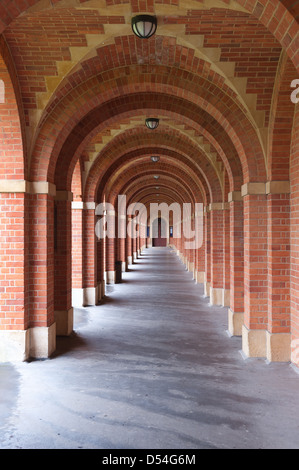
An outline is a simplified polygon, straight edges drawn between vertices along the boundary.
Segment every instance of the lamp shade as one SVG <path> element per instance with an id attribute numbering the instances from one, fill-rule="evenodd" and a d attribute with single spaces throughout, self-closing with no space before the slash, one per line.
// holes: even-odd
<path id="1" fill-rule="evenodd" d="M 151 160 L 154 162 L 158 162 L 160 159 L 160 157 L 158 156 L 151 156 Z"/>
<path id="2" fill-rule="evenodd" d="M 150 129 L 152 129 L 152 130 L 157 128 L 159 124 L 159 119 L 155 118 L 147 118 L 145 121 L 146 126 Z"/>
<path id="3" fill-rule="evenodd" d="M 157 19 L 155 16 L 143 14 L 142 15 L 138 15 L 132 18 L 132 29 L 135 35 L 139 37 L 140 38 L 149 38 L 156 32 L 157 26 Z"/>

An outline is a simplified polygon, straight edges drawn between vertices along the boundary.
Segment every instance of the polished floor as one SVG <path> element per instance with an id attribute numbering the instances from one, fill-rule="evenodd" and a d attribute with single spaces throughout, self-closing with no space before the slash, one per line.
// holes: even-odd
<path id="1" fill-rule="evenodd" d="M 49 360 L 0 365 L 0 449 L 218 449 L 299 448 L 299 375 L 290 364 L 268 364 L 262 359 L 244 359 L 240 353 L 241 339 L 227 335 L 227 309 L 209 306 L 209 298 L 203 298 L 203 285 L 196 285 L 174 252 L 167 248 L 152 248 L 146 250 L 123 277 L 123 283 L 107 287 L 107 298 L 101 306 L 76 309 L 74 332 L 70 338 L 58 338 L 56 354 Z"/>

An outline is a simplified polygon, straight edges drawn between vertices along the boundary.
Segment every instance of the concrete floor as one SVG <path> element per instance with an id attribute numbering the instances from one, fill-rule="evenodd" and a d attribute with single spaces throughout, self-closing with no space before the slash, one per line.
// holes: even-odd
<path id="1" fill-rule="evenodd" d="M 243 449 L 272 448 L 299 448 L 299 376 L 289 364 L 269 364 L 259 359 L 243 359 L 240 353 L 241 338 L 229 338 L 227 331 L 227 309 L 209 306 L 209 299 L 203 298 L 203 287 L 195 283 L 175 254 L 168 248 L 152 248 L 145 251 L 124 277 L 124 283 L 109 287 L 104 305 L 75 310 L 75 330 L 70 338 L 58 338 L 56 354 L 49 360 L 0 365 L 0 449 L 75 449 L 188 449 L 239 448 Z"/>

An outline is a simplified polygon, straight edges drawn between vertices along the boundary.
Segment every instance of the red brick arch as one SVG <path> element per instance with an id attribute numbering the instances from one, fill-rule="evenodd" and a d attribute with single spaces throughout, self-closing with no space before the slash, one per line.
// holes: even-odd
<path id="1" fill-rule="evenodd" d="M 119 171 L 121 165 L 126 164 L 128 160 L 132 160 L 132 164 L 143 155 L 147 155 L 145 161 L 153 154 L 161 155 L 161 159 L 166 158 L 177 159 L 176 164 L 180 162 L 187 168 L 187 166 L 201 178 L 203 182 L 202 184 L 208 200 L 222 200 L 222 194 L 220 185 L 214 169 L 209 161 L 204 154 L 195 147 L 192 142 L 181 136 L 178 131 L 172 130 L 166 135 L 157 131 L 153 135 L 143 129 L 137 128 L 129 132 L 125 132 L 114 139 L 112 143 L 106 146 L 94 163 L 87 181 L 85 192 L 85 200 L 94 200 L 97 186 L 103 183 L 102 179 L 108 165 L 112 165 L 106 173 L 106 180 L 110 179 L 114 171 Z M 204 170 L 199 168 L 195 163 L 203 166 Z"/>
<path id="2" fill-rule="evenodd" d="M 297 68 L 299 63 L 298 58 L 298 48 L 297 44 L 298 24 L 296 18 L 298 18 L 298 6 L 291 4 L 285 0 L 281 1 L 277 0 L 259 0 L 259 2 L 244 0 L 235 0 L 240 5 L 250 14 L 251 14 L 269 30 L 275 37 L 286 51 Z M 20 15 L 28 10 L 32 6 L 38 4 L 40 0 L 26 0 L 22 1 L 16 0 L 8 0 L 0 7 L 0 33 L 2 33 L 11 22 Z M 143 5 L 142 8 L 146 8 L 149 12 L 154 12 L 154 6 L 152 2 L 147 5 Z M 132 12 L 138 12 L 140 7 L 139 3 L 135 3 L 132 7 Z M 79 5 L 77 0 L 73 0 L 73 3 L 68 1 L 68 7 Z M 60 8 L 60 2 L 58 0 L 52 7 Z M 203 3 L 199 0 L 198 1 L 200 6 Z M 224 8 L 227 2 L 223 1 Z M 125 3 L 130 3 L 129 0 Z"/>
<path id="3" fill-rule="evenodd" d="M 207 128 L 209 133 L 223 139 L 222 144 L 231 141 L 226 134 L 225 130 L 232 134 L 233 140 L 247 170 L 246 152 L 245 152 L 237 134 L 227 123 L 223 123 L 226 129 L 219 125 L 211 116 L 200 109 L 196 109 L 194 101 L 198 100 L 198 97 L 190 96 L 190 103 L 171 96 L 148 94 L 138 94 L 128 96 L 112 101 L 88 114 L 83 121 L 76 125 L 63 145 L 60 138 L 51 139 L 54 146 L 53 153 L 48 145 L 47 137 L 44 138 L 44 144 L 36 152 L 34 161 L 35 163 L 33 178 L 43 179 L 47 177 L 48 169 L 53 174 L 55 167 L 55 159 L 53 156 L 60 146 L 59 154 L 63 165 L 57 165 L 56 172 L 65 182 L 65 176 L 70 164 L 70 155 L 75 155 L 77 150 L 83 151 L 85 144 L 85 139 L 94 131 L 96 134 L 99 130 L 99 121 L 103 120 L 108 114 L 109 118 L 105 122 L 106 126 L 110 124 L 109 119 L 117 120 L 118 114 L 123 114 L 128 113 L 128 106 L 132 107 L 136 113 L 138 105 L 140 111 L 140 102 L 142 99 L 143 107 L 143 113 L 148 107 L 152 107 L 152 100 L 154 96 L 157 101 L 157 108 L 163 109 L 163 107 L 169 108 L 169 103 L 171 102 L 171 108 L 178 113 L 178 108 L 186 120 L 189 119 L 191 123 L 200 118 L 203 126 Z M 253 155 L 258 154 L 260 162 L 257 166 L 254 158 L 248 162 L 252 170 L 251 172 L 254 178 L 259 178 L 264 179 L 264 161 L 258 141 L 254 146 L 254 140 L 250 138 L 250 124 L 241 128 L 245 131 L 241 137 L 248 150 L 249 155 Z M 205 104 L 209 110 L 212 108 L 219 117 L 220 113 L 214 109 L 211 105 L 205 102 Z M 52 154 L 52 161 L 49 168 L 46 166 L 49 159 L 49 154 Z M 230 147 L 231 155 L 235 156 L 235 151 L 231 142 Z M 246 178 L 249 178 L 249 172 L 245 170 Z M 150 103 L 147 107 L 145 104 L 145 99 Z M 234 123 L 240 125 L 240 120 Z M 50 181 L 54 179 L 50 174 Z M 94 106 L 95 99 L 91 102 Z M 258 147 L 257 152 L 255 152 L 255 147 Z M 50 128 L 48 135 L 51 136 Z M 114 116 L 110 117 L 114 111 Z M 260 173 L 260 176 L 255 176 Z"/>
<path id="4" fill-rule="evenodd" d="M 143 172 L 135 178 L 128 175 L 130 178 L 119 188 L 127 197 L 127 201 L 139 202 L 137 198 L 142 191 L 147 190 L 147 194 L 156 194 L 157 190 L 155 188 L 156 186 L 163 187 L 163 194 L 171 194 L 176 202 L 195 202 L 194 200 L 195 194 L 185 185 L 183 180 L 174 175 L 168 175 L 163 172 L 163 177 L 162 184 L 160 184 L 159 180 L 155 182 L 153 187 L 153 175 L 147 171 Z M 115 205 L 116 198 L 115 193 L 108 195 L 110 201 Z M 199 201 L 201 195 L 197 192 L 196 197 Z"/>

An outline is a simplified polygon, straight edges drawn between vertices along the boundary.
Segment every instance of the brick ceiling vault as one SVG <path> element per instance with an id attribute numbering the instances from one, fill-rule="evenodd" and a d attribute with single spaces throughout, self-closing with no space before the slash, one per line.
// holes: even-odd
<path id="1" fill-rule="evenodd" d="M 295 3 L 285 1 L 205 0 L 140 1 L 122 0 L 72 0 L 12 1 L 0 2 L 0 33 L 9 53 L 5 60 L 13 72 L 26 156 L 26 174 L 31 181 L 48 181 L 56 184 L 58 190 L 71 189 L 72 175 L 77 162 L 81 161 L 83 184 L 82 193 L 87 200 L 104 195 L 113 198 L 116 190 L 139 196 L 146 187 L 150 191 L 141 197 L 156 199 L 155 185 L 151 180 L 158 169 L 161 174 L 161 187 L 168 188 L 170 201 L 177 193 L 193 201 L 218 202 L 225 199 L 229 191 L 239 190 L 244 182 L 265 180 L 271 173 L 269 142 L 277 124 L 273 119 L 273 111 L 286 106 L 278 97 L 281 89 L 286 90 L 287 82 L 282 83 L 281 70 L 287 70 L 287 78 L 298 78 L 298 11 Z M 158 17 L 157 35 L 148 40 L 140 40 L 133 35 L 130 24 L 132 16 L 143 10 Z M 156 131 L 146 130 L 143 120 L 149 116 L 159 117 L 160 125 Z M 161 161 L 153 166 L 149 159 L 153 151 Z"/>

